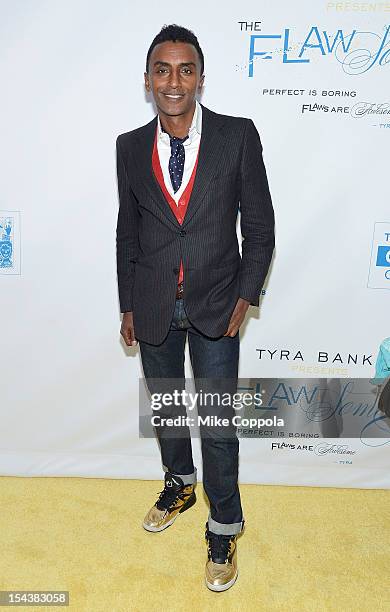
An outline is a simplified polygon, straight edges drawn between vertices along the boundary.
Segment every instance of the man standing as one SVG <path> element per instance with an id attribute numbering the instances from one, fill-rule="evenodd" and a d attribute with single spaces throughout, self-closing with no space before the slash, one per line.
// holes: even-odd
<path id="1" fill-rule="evenodd" d="M 145 87 L 153 96 L 158 113 L 147 125 L 118 136 L 116 143 L 119 199 L 120 203 L 117 226 L 117 267 L 120 308 L 123 315 L 121 333 L 128 346 L 139 344 L 145 380 L 151 393 L 157 389 L 157 379 L 173 380 L 184 381 L 184 352 L 187 335 L 195 380 L 226 381 L 225 388 L 232 394 L 237 383 L 239 355 L 239 330 L 250 304 L 259 307 L 259 296 L 269 268 L 274 248 L 274 213 L 258 133 L 252 120 L 215 113 L 197 101 L 204 82 L 204 56 L 194 33 L 175 24 L 163 27 L 151 44 L 146 58 Z M 236 434 L 213 427 L 201 429 L 204 488 L 210 504 L 205 536 L 208 547 L 205 582 L 211 590 L 222 591 L 233 585 L 237 577 L 237 558 L 236 539 L 244 524 L 238 484 L 238 460 L 239 444 Z M 189 428 L 185 426 L 175 438 L 162 427 L 157 429 L 165 475 L 164 488 L 144 519 L 143 526 L 148 531 L 159 532 L 171 525 L 179 515 L 195 503 L 196 469 L 193 462 Z M 241 215 L 242 253 L 241 258 L 235 229 L 238 209 Z M 222 409 L 231 418 L 234 412 L 231 405 Z M 179 406 L 175 414 L 185 414 L 185 407 Z"/>

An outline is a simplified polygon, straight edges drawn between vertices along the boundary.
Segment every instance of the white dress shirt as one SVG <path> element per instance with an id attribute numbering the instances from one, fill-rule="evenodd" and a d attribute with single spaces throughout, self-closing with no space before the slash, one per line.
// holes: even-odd
<path id="1" fill-rule="evenodd" d="M 185 158 L 183 176 L 181 185 L 177 192 L 174 193 L 169 172 L 169 161 L 171 154 L 170 138 L 168 133 L 164 132 L 161 127 L 160 119 L 158 114 L 157 141 L 157 146 L 159 158 L 164 180 L 165 186 L 177 205 L 179 200 L 189 181 L 194 167 L 197 156 L 201 138 L 202 118 L 202 107 L 196 99 L 195 109 L 191 125 L 189 129 L 188 138 L 183 144 L 185 152 Z"/>

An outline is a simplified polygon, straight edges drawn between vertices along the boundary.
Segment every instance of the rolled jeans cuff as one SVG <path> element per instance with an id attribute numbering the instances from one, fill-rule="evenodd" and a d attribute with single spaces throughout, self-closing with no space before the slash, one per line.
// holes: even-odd
<path id="1" fill-rule="evenodd" d="M 177 476 L 182 479 L 183 482 L 185 486 L 192 484 L 196 484 L 197 482 L 197 469 L 195 466 L 195 469 L 193 473 L 189 474 L 179 474 L 172 472 L 170 473 L 174 476 Z M 164 465 L 164 470 L 168 472 L 168 470 Z"/>
<path id="2" fill-rule="evenodd" d="M 220 523 L 211 518 L 211 516 L 209 513 L 208 522 L 208 530 L 213 533 L 217 534 L 226 535 L 235 535 L 239 533 L 243 530 L 245 520 L 243 519 L 239 522 L 228 524 Z"/>

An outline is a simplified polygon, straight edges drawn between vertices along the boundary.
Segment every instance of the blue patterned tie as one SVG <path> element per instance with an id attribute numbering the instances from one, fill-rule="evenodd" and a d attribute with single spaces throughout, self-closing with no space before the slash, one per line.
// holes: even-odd
<path id="1" fill-rule="evenodd" d="M 183 142 L 188 139 L 188 134 L 185 138 L 181 138 L 170 136 L 171 151 L 171 155 L 169 161 L 169 172 L 172 184 L 175 194 L 181 186 L 184 168 L 185 156 L 185 152 Z"/>

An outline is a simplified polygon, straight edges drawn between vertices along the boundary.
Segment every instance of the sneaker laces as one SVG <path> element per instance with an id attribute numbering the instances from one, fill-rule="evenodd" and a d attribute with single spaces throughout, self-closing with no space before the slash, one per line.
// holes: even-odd
<path id="1" fill-rule="evenodd" d="M 214 562 L 214 559 L 218 559 L 218 562 L 227 562 L 229 555 L 231 551 L 232 542 L 235 536 L 233 535 L 216 534 L 206 529 L 206 538 L 208 545 L 208 550 L 209 556 Z"/>
<path id="2" fill-rule="evenodd" d="M 175 503 L 178 498 L 183 499 L 182 495 L 184 491 L 178 491 L 174 490 L 164 487 L 164 489 L 159 493 L 159 497 L 155 505 L 160 510 L 168 510 L 171 505 Z"/>

